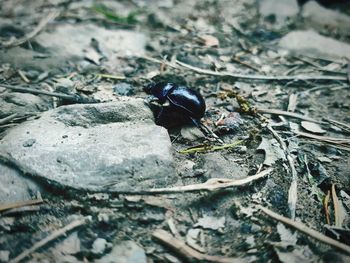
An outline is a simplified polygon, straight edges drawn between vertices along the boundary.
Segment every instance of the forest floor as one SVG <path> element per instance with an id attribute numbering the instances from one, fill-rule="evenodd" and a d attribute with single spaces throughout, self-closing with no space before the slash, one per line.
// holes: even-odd
<path id="1" fill-rule="evenodd" d="M 321 5 L 313 0 L 299 6 L 297 1 L 251 0 L 163 0 L 81 1 L 61 0 L 0 0 L 0 178 L 0 258 L 0 262 L 290 262 L 350 262 L 350 63 L 350 6 L 346 0 L 330 5 Z M 187 125 L 164 130 L 147 121 L 148 108 L 138 103 L 149 96 L 142 90 L 146 84 L 160 81 L 177 83 L 197 90 L 206 100 L 206 114 L 200 121 L 218 136 L 218 140 L 194 126 Z M 134 178 L 117 177 L 128 172 L 127 167 L 115 168 L 112 164 L 120 151 L 116 145 L 125 140 L 122 153 L 128 156 L 133 175 L 148 178 L 138 184 Z M 124 119 L 117 130 L 113 124 L 110 105 L 116 105 Z M 106 180 L 117 188 L 104 190 L 98 184 L 98 180 Z M 68 168 L 60 175 L 59 168 L 66 163 Z M 57 138 L 54 146 L 42 143 Z M 150 151 L 155 156 L 154 163 L 147 158 Z M 74 136 L 75 129 L 79 130 L 80 139 Z M 84 131 L 100 139 L 92 140 Z M 115 134 L 105 130 L 107 126 L 113 130 Z"/>

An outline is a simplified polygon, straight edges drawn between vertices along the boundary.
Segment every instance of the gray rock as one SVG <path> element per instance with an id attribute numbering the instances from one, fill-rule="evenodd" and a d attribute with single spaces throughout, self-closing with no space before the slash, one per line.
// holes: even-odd
<path id="1" fill-rule="evenodd" d="M 3 262 L 8 262 L 9 260 L 10 251 L 2 250 L 0 250 L 0 261 Z"/>
<path id="2" fill-rule="evenodd" d="M 293 31 L 284 36 L 279 42 L 279 46 L 286 49 L 298 54 L 302 54 L 311 57 L 325 59 L 337 59 L 346 58 L 350 59 L 350 45 L 333 39 L 328 37 L 323 36 L 311 30 L 306 31 Z"/>
<path id="3" fill-rule="evenodd" d="M 123 98 L 116 102 L 107 103 L 63 106 L 43 113 L 40 119 L 29 121 L 10 130 L 0 143 L 0 159 L 14 164 L 22 171 L 60 185 L 81 189 L 97 191 L 129 191 L 168 186 L 176 181 L 175 172 L 171 150 L 171 145 L 167 131 L 163 128 L 154 124 L 152 111 L 147 107 L 142 99 L 127 99 Z M 27 140 L 36 141 L 31 147 L 22 147 Z"/>
<path id="4" fill-rule="evenodd" d="M 87 50 L 91 49 L 91 42 L 93 38 L 98 43 L 99 49 L 106 58 L 111 58 L 127 56 L 137 54 L 144 54 L 147 37 L 143 34 L 135 31 L 121 30 L 111 30 L 91 24 L 57 24 L 54 28 L 49 31 L 41 32 L 34 40 L 42 47 L 43 53 L 36 52 L 19 47 L 12 48 L 5 51 L 0 51 L 0 61 L 3 63 L 8 63 L 20 68 L 36 69 L 47 70 L 47 68 L 57 68 L 60 66 L 68 65 L 68 61 L 75 62 L 83 60 L 86 54 Z"/>
<path id="5" fill-rule="evenodd" d="M 37 197 L 38 190 L 39 192 L 41 188 L 31 180 L 25 177 L 23 177 L 21 173 L 13 168 L 5 164 L 0 162 L 0 203 L 6 203 L 20 201 L 29 200 Z"/>
<path id="6" fill-rule="evenodd" d="M 205 175 L 211 178 L 220 178 L 239 179 L 247 176 L 248 172 L 247 168 L 243 167 L 235 162 L 234 158 L 228 155 L 223 157 L 221 153 L 217 152 L 207 153 L 203 158 L 204 163 L 204 167 L 203 167 L 206 171 Z"/>
<path id="7" fill-rule="evenodd" d="M 117 54 L 123 56 L 133 53 L 143 53 L 146 43 L 146 37 L 141 33 L 133 31 L 121 30 L 109 30 L 102 27 L 99 27 L 93 24 L 87 24 L 61 24 L 55 28 L 52 32 L 44 32 L 36 37 L 36 41 L 44 48 L 52 52 L 52 54 L 59 55 L 66 57 L 76 57 L 74 56 L 84 57 L 84 51 L 90 47 L 91 40 L 94 39 L 98 42 L 99 47 L 104 55 L 108 56 Z"/>
<path id="8" fill-rule="evenodd" d="M 100 259 L 95 261 L 97 263 L 147 263 L 147 259 L 146 256 L 145 251 L 134 242 L 132 241 L 127 241 L 114 246 L 111 252 Z"/>
<path id="9" fill-rule="evenodd" d="M 49 101 L 45 100 L 38 96 L 27 93 L 9 92 L 0 93 L 0 118 L 3 118 L 12 114 L 16 113 L 20 116 L 27 114 L 36 113 L 41 111 L 45 111 L 51 108 Z"/>
<path id="10" fill-rule="evenodd" d="M 134 94 L 134 90 L 133 86 L 127 83 L 118 83 L 113 87 L 113 91 L 119 95 L 124 96 L 129 96 Z"/>
<path id="11" fill-rule="evenodd" d="M 309 1 L 303 6 L 302 10 L 301 15 L 306 23 L 312 27 L 318 30 L 323 30 L 327 32 L 334 30 L 343 34 L 348 35 L 350 34 L 350 17 L 337 11 L 325 8 L 314 1 Z"/>
<path id="12" fill-rule="evenodd" d="M 205 138 L 205 136 L 200 129 L 194 126 L 183 126 L 181 130 L 181 136 L 186 140 L 192 141 L 196 141 L 196 140 Z"/>
<path id="13" fill-rule="evenodd" d="M 71 234 L 61 242 L 57 244 L 54 248 L 50 249 L 56 256 L 57 260 L 59 256 L 66 255 L 73 255 L 80 252 L 81 250 L 81 242 L 78 236 L 78 232 L 74 232 Z"/>
<path id="14" fill-rule="evenodd" d="M 271 15 L 275 16 L 277 25 L 278 24 L 283 24 L 288 18 L 292 18 L 296 16 L 297 15 L 299 11 L 299 7 L 297 1 L 298 0 L 262 0 L 260 1 L 259 2 L 259 12 L 262 16 L 266 17 Z"/>
<path id="15" fill-rule="evenodd" d="M 103 254 L 103 253 L 107 247 L 108 246 L 108 242 L 104 239 L 102 238 L 98 238 L 93 242 L 92 246 L 92 250 L 90 251 L 94 254 Z"/>
<path id="16" fill-rule="evenodd" d="M 14 68 L 26 69 L 30 70 L 31 69 L 44 70 L 51 69 L 55 71 L 54 69 L 60 67 L 58 66 L 63 66 L 68 65 L 66 57 L 61 57 L 51 56 L 44 54 L 31 50 L 26 49 L 21 47 L 13 47 L 15 48 L 7 49 L 5 53 L 4 51 L 0 51 L 0 61 L 11 64 Z"/>

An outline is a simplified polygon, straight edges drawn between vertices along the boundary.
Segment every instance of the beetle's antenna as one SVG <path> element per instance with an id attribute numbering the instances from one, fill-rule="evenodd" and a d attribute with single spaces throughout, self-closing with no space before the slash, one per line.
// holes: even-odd
<path id="1" fill-rule="evenodd" d="M 209 135 L 221 144 L 224 144 L 224 142 L 209 128 L 204 124 L 202 123 L 198 120 L 191 118 L 192 121 L 195 125 L 196 126 L 205 134 L 208 136 Z"/>

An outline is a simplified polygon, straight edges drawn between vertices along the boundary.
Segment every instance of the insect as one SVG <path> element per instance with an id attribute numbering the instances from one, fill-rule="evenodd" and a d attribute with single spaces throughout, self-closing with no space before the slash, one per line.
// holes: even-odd
<path id="1" fill-rule="evenodd" d="M 168 128 L 181 125 L 187 123 L 193 122 L 198 127 L 200 119 L 204 116 L 206 108 L 205 102 L 202 96 L 196 91 L 184 86 L 180 86 L 174 83 L 158 82 L 160 83 L 152 83 L 144 87 L 144 91 L 149 94 L 152 95 L 161 106 L 156 112 L 156 124 L 163 126 Z"/>

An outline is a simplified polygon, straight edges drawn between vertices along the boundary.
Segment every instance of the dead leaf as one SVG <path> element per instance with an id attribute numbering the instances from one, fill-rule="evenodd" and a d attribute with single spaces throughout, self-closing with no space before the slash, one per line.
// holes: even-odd
<path id="1" fill-rule="evenodd" d="M 278 159 L 286 160 L 285 154 L 283 150 L 281 149 L 280 144 L 276 141 L 278 140 L 274 139 L 269 140 L 265 138 L 262 138 L 262 141 L 258 147 L 257 150 L 263 150 L 265 153 L 265 159 L 263 164 L 269 166 L 273 165 Z"/>
<path id="2" fill-rule="evenodd" d="M 100 55 L 96 50 L 92 48 L 89 48 L 84 50 L 84 58 L 89 61 L 97 65 L 100 65 L 100 60 L 101 60 L 103 56 Z"/>
<path id="3" fill-rule="evenodd" d="M 217 230 L 225 227 L 225 221 L 226 221 L 225 217 L 217 217 L 209 216 L 205 215 L 203 218 L 199 218 L 198 221 L 199 222 L 195 224 L 194 227 L 201 227 L 205 229 L 208 229 Z"/>
<path id="4" fill-rule="evenodd" d="M 296 245 L 298 239 L 297 237 L 297 233 L 296 231 L 293 235 L 292 232 L 290 230 L 285 227 L 285 225 L 279 222 L 277 225 L 277 231 L 280 236 L 281 243 L 286 245 Z"/>
<path id="5" fill-rule="evenodd" d="M 321 128 L 320 125 L 319 125 L 315 123 L 306 121 L 302 121 L 301 124 L 302 127 L 306 130 L 310 132 L 318 134 L 323 134 L 327 132 Z"/>
<path id="6" fill-rule="evenodd" d="M 206 250 L 198 244 L 198 241 L 200 233 L 203 230 L 199 229 L 189 229 L 186 236 L 186 242 L 189 246 L 198 251 L 205 254 Z"/>
<path id="7" fill-rule="evenodd" d="M 335 187 L 334 183 L 333 185 L 332 183 L 332 196 L 334 208 L 335 220 L 335 226 L 338 227 L 342 227 L 343 225 L 343 223 L 347 216 L 347 214 L 344 207 L 343 207 L 342 203 L 338 198 L 336 194 Z"/>
<path id="8" fill-rule="evenodd" d="M 203 44 L 208 47 L 214 47 L 219 46 L 219 40 L 215 37 L 211 35 L 202 35 L 204 36 L 200 36 L 200 39 Z"/>

